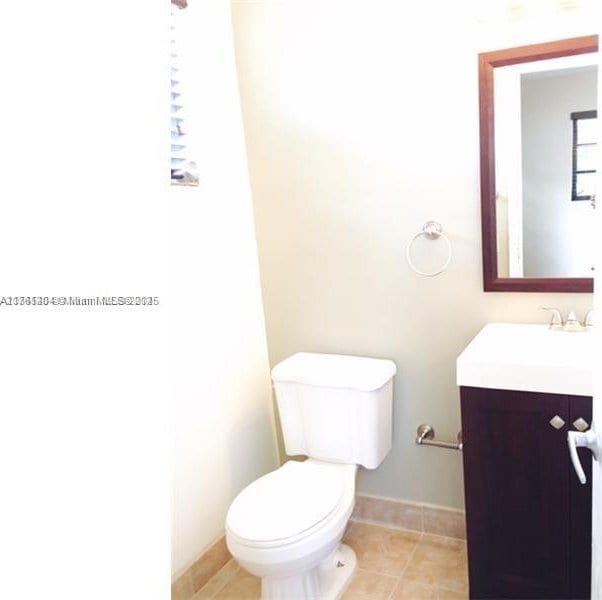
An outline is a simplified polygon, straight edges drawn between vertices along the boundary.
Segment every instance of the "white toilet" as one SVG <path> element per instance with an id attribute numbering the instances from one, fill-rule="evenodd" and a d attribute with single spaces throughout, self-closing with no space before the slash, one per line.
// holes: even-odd
<path id="1" fill-rule="evenodd" d="M 226 519 L 227 545 L 234 558 L 248 571 L 262 578 L 262 599 L 267 600 L 334 600 L 342 595 L 356 568 L 356 558 L 352 549 L 340 543 L 355 503 L 355 477 L 358 465 L 371 469 L 377 468 L 392 447 L 392 393 L 395 364 L 389 360 L 322 354 L 298 353 L 275 366 L 272 374 L 287 455 L 307 455 L 305 462 L 291 461 L 247 486 L 233 501 Z"/>

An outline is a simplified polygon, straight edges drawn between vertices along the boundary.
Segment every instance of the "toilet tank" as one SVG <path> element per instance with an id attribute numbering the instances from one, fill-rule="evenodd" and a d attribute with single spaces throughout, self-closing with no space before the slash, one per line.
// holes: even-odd
<path id="1" fill-rule="evenodd" d="M 361 465 L 369 469 L 375 469 L 391 449 L 392 441 L 392 414 L 393 378 L 396 372 L 396 365 L 390 360 L 328 354 L 298 353 L 277 364 L 272 371 L 272 375 L 286 450 L 288 455 L 303 455 L 320 460 Z"/>

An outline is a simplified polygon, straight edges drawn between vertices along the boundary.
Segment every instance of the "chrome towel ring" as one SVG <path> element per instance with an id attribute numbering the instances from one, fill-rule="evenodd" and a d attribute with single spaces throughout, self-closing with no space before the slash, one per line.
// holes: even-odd
<path id="1" fill-rule="evenodd" d="M 452 258 L 452 246 L 450 240 L 443 232 L 441 224 L 435 221 L 427 221 L 423 226 L 421 231 L 411 238 L 406 247 L 406 257 L 409 265 L 413 271 L 422 276 L 429 277 L 437 276 L 446 270 L 450 263 Z M 424 236 L 432 240 L 442 238 L 447 243 L 448 249 L 448 256 L 443 266 L 438 270 L 431 272 L 423 272 L 414 265 L 411 255 L 412 244 L 421 236 Z"/>

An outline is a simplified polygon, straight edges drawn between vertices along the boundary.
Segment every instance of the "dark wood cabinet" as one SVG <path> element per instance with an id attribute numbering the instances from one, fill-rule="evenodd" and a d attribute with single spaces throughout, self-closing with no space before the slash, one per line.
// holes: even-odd
<path id="1" fill-rule="evenodd" d="M 464 474 L 470 589 L 470 598 L 505 599 L 590 599 L 591 541 L 591 455 L 586 449 L 579 454 L 588 479 L 586 486 L 580 484 L 572 468 L 567 447 L 567 433 L 579 417 L 591 423 L 592 400 L 586 397 L 461 387 Z M 556 415 L 565 423 L 559 430 L 549 423 Z"/>

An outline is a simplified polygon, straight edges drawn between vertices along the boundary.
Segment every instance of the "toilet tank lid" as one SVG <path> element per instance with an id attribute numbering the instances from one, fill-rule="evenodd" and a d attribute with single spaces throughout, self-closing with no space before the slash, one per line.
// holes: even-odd
<path id="1" fill-rule="evenodd" d="M 380 388 L 388 382 L 396 373 L 395 363 L 391 360 L 370 358 L 355 356 L 299 352 L 277 364 L 272 370 L 272 379 L 275 383 L 282 382 L 291 382 L 323 387 L 344 388 L 362 391 L 372 391 Z"/>

